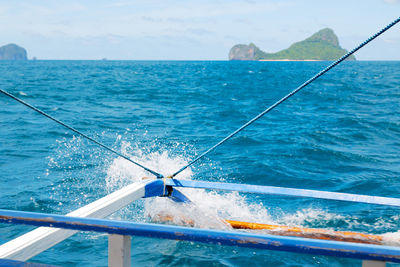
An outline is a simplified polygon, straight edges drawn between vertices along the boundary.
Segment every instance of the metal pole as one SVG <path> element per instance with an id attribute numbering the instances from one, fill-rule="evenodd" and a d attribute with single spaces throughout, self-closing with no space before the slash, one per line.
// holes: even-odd
<path id="1" fill-rule="evenodd" d="M 382 261 L 377 261 L 363 260 L 362 263 L 362 267 L 384 267 L 386 266 L 386 262 Z"/>
<path id="2" fill-rule="evenodd" d="M 111 235 L 108 235 L 108 266 L 111 267 L 130 267 L 131 265 L 131 236 L 113 234 L 109 234 Z"/>

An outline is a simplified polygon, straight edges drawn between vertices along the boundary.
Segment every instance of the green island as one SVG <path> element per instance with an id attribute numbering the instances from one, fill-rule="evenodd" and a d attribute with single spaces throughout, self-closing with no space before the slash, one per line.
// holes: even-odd
<path id="1" fill-rule="evenodd" d="M 312 36 L 302 41 L 294 43 L 288 48 L 275 53 L 267 53 L 258 48 L 255 44 L 251 43 L 249 45 L 239 44 L 232 47 L 229 53 L 229 60 L 247 60 L 270 61 L 312 61 L 335 60 L 347 53 L 347 50 L 340 46 L 338 38 L 332 29 L 328 28 L 325 28 L 312 35 Z M 352 55 L 346 60 L 356 60 L 356 58 Z"/>
<path id="2" fill-rule="evenodd" d="M 27 53 L 25 49 L 15 44 L 7 44 L 9 45 L 1 46 L 0 49 L 0 60 L 27 60 Z"/>

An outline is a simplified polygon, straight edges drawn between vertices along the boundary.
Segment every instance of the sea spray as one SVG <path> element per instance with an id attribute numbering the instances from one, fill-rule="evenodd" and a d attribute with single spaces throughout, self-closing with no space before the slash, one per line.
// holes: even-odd
<path id="1" fill-rule="evenodd" d="M 190 204 L 175 203 L 168 198 L 159 197 L 140 200 L 110 216 L 109 218 L 147 222 L 159 222 L 203 228 L 233 230 L 230 226 L 222 220 L 226 219 L 262 223 L 266 224 L 318 228 L 330 231 L 344 231 L 348 230 L 355 231 L 361 226 L 370 229 L 369 233 L 380 232 L 384 229 L 393 229 L 397 227 L 398 216 L 392 216 L 388 218 L 378 218 L 368 222 L 357 216 L 339 214 L 319 208 L 312 207 L 300 208 L 294 212 L 288 212 L 255 200 L 244 194 L 236 192 L 222 192 L 210 190 L 183 188 L 178 188 L 194 203 Z M 121 152 L 162 173 L 169 174 L 189 161 L 183 156 L 172 156 L 169 151 L 163 150 L 156 152 L 150 152 L 146 149 L 140 149 L 132 146 L 130 142 L 122 141 L 122 137 L 118 135 L 117 139 Z M 112 158 L 104 161 L 106 175 L 105 179 L 106 191 L 110 193 L 130 183 L 142 181 L 143 177 L 152 178 L 150 174 L 140 168 L 121 158 Z M 81 139 L 74 137 L 70 139 L 64 138 L 58 142 L 57 153 L 48 159 L 50 169 L 61 168 L 65 171 L 69 170 L 69 166 L 76 154 L 87 151 L 92 149 L 85 146 Z M 75 200 L 82 205 L 89 194 L 74 194 L 69 187 L 63 189 L 62 184 L 58 184 L 51 199 L 61 199 L 62 191 L 68 190 L 69 198 L 73 194 Z M 384 244 L 393 245 L 399 245 L 400 232 L 389 232 L 382 235 Z M 188 168 L 180 175 L 179 179 L 192 180 L 194 175 L 192 169 Z M 86 181 L 79 186 L 89 187 L 92 182 Z M 100 158 L 96 153 L 90 157 Z M 86 166 L 85 160 L 81 159 L 82 164 Z M 166 217 L 170 218 L 167 220 L 161 220 Z M 272 215 L 269 211 L 274 211 Z"/>

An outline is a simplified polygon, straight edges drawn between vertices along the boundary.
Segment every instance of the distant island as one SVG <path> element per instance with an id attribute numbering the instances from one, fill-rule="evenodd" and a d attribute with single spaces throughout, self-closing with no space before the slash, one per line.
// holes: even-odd
<path id="1" fill-rule="evenodd" d="M 255 44 L 251 43 L 249 45 L 239 44 L 232 47 L 229 53 L 229 60 L 247 60 L 270 61 L 307 61 L 330 60 L 335 60 L 347 53 L 347 50 L 343 48 L 339 45 L 339 41 L 333 30 L 329 28 L 325 28 L 312 35 L 312 36 L 302 41 L 294 43 L 288 48 L 275 53 L 267 53 L 258 48 Z M 357 60 L 353 55 L 348 58 L 348 60 Z"/>
<path id="2" fill-rule="evenodd" d="M 23 48 L 15 44 L 10 44 L 0 47 L 0 60 L 27 60 L 27 51 Z"/>

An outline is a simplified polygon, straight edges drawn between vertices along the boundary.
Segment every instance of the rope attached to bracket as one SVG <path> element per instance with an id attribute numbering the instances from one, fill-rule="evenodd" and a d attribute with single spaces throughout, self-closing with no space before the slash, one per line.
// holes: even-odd
<path id="1" fill-rule="evenodd" d="M 314 81 L 321 76 L 353 54 L 367 44 L 392 27 L 400 21 L 400 17 L 391 23 L 369 38 L 352 50 L 337 60 L 327 67 L 299 86 L 291 92 L 279 100 L 249 121 L 230 134 L 224 138 L 219 142 L 207 150 L 197 157 L 192 161 L 170 176 L 174 177 L 190 166 L 195 163 L 206 155 L 225 142 L 253 123 L 275 108 L 276 107 L 289 98 Z"/>
<path id="2" fill-rule="evenodd" d="M 17 97 L 11 94 L 4 90 L 0 89 L 0 92 L 9 97 L 15 100 L 31 109 L 52 120 L 66 128 L 70 130 L 87 139 L 92 142 L 109 151 L 123 158 L 149 172 L 154 175 L 158 178 L 162 178 L 164 176 L 134 161 L 128 157 L 118 152 L 107 146 L 79 131 L 57 119 L 37 108 Z"/>

